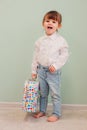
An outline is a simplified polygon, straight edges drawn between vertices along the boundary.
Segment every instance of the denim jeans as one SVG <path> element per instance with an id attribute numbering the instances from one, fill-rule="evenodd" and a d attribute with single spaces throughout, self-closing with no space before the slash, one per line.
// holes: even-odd
<path id="1" fill-rule="evenodd" d="M 39 65 L 37 70 L 39 82 L 40 84 L 40 112 L 42 112 L 46 113 L 47 106 L 48 102 L 48 98 L 49 92 L 52 100 L 53 108 L 53 113 L 51 113 L 59 117 L 61 116 L 61 101 L 60 86 L 60 81 L 61 73 L 60 71 L 52 72 L 54 73 L 49 72 L 48 67 L 45 67 L 41 65 Z"/>

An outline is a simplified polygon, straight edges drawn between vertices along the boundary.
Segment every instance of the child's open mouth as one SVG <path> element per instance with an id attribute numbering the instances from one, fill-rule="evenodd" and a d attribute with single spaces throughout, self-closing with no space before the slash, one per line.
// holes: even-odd
<path id="1" fill-rule="evenodd" d="M 52 27 L 49 26 L 46 28 L 50 29 L 54 29 Z"/>

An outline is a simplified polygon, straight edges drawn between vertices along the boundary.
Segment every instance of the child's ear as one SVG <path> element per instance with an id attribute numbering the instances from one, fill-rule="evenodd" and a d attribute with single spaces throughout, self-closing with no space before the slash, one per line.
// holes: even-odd
<path id="1" fill-rule="evenodd" d="M 62 24 L 60 24 L 59 23 L 58 28 L 61 28 L 62 26 Z"/>

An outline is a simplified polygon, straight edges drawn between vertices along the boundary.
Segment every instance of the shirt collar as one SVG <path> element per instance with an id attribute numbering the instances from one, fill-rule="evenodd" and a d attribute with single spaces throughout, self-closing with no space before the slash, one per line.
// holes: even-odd
<path id="1" fill-rule="evenodd" d="M 56 31 L 55 33 L 54 33 L 51 35 L 50 36 L 46 35 L 45 34 L 45 38 L 48 38 L 54 40 L 57 38 L 58 34 Z"/>

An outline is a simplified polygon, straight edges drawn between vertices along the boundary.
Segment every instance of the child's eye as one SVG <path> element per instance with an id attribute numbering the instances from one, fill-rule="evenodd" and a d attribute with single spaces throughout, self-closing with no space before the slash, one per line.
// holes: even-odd
<path id="1" fill-rule="evenodd" d="M 49 20 L 45 21 L 48 22 L 49 22 Z"/>
<path id="2" fill-rule="evenodd" d="M 56 21 L 53 21 L 53 23 L 56 23 Z"/>

